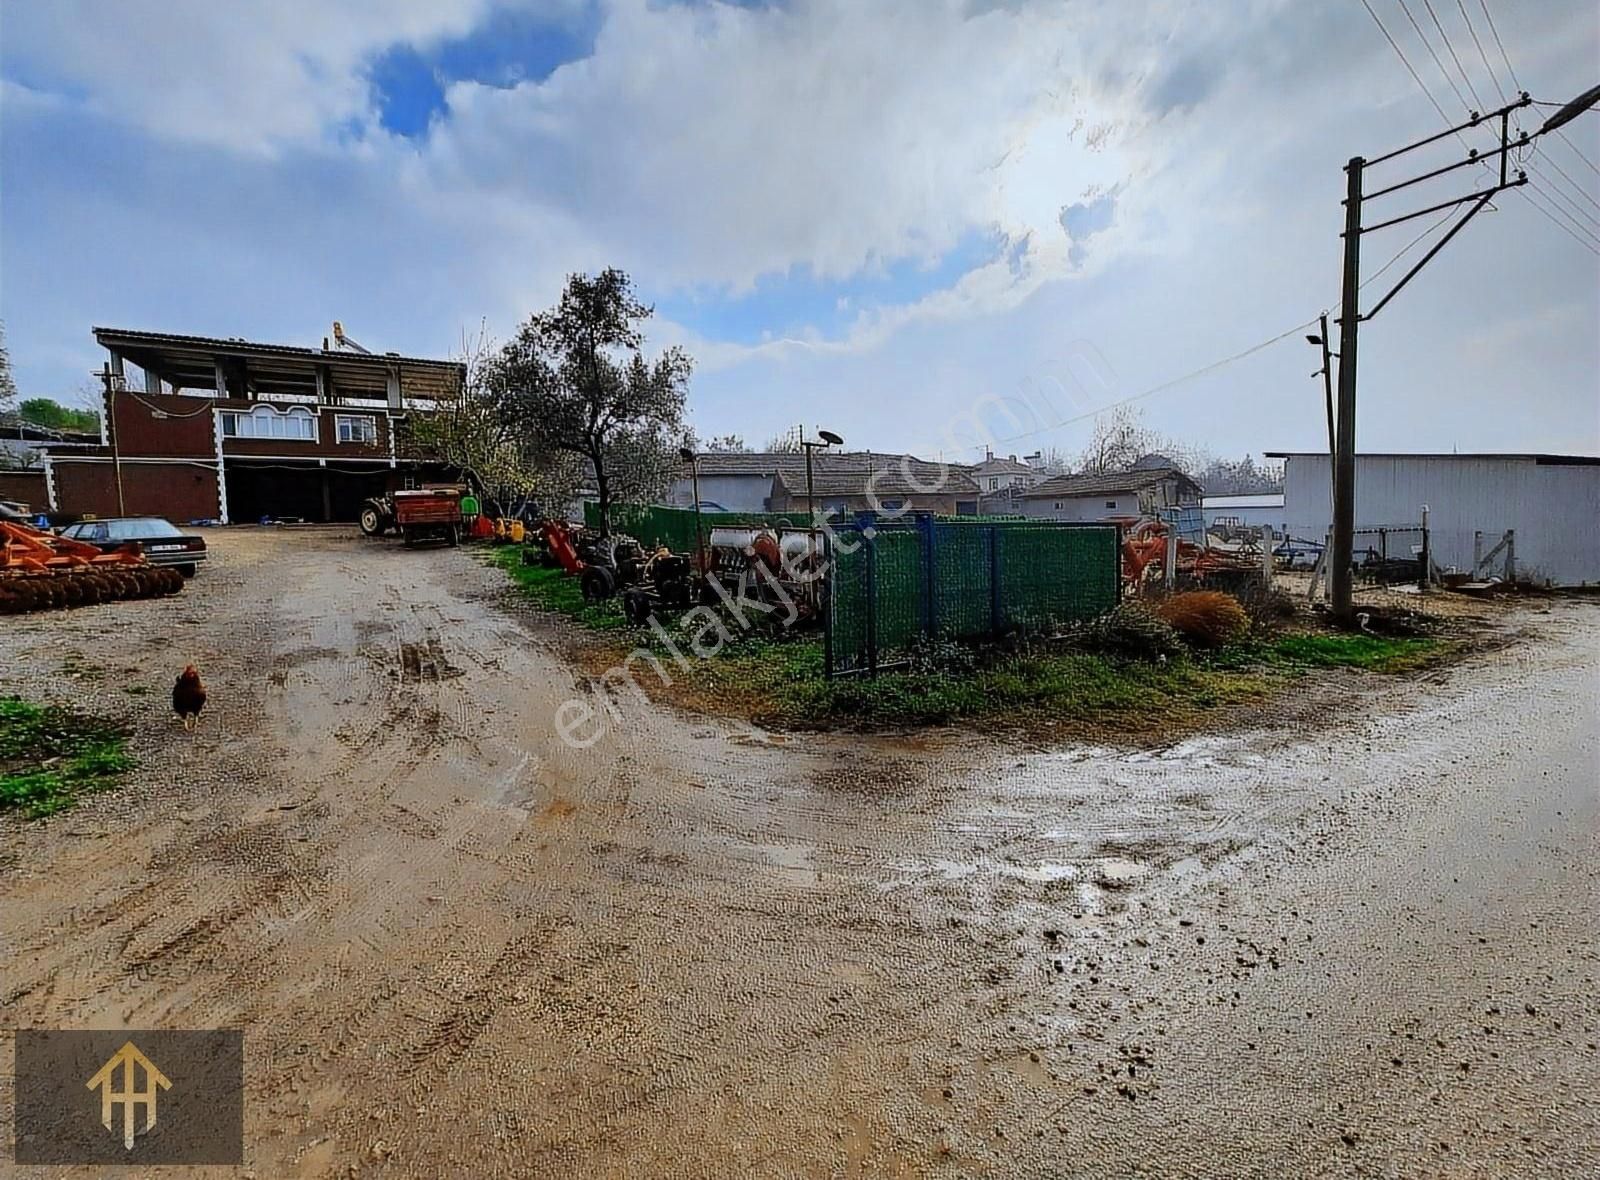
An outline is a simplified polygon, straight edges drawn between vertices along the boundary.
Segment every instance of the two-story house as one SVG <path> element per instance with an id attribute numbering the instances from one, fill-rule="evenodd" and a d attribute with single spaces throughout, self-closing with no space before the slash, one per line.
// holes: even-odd
<path id="1" fill-rule="evenodd" d="M 449 474 L 403 456 L 396 437 L 408 412 L 429 410 L 438 399 L 458 395 L 466 373 L 460 363 L 365 352 L 347 341 L 335 324 L 336 347 L 320 349 L 97 327 L 93 335 L 109 354 L 101 447 L 48 451 L 45 462 L 49 506 L 55 512 L 104 516 L 150 514 L 181 520 L 251 521 L 266 516 L 322 521 L 354 520 L 363 498 Z M 129 367 L 139 370 L 140 380 L 129 383 Z"/>

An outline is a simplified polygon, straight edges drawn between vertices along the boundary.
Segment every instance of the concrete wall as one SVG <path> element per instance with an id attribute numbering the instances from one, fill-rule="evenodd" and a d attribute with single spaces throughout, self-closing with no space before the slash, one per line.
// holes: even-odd
<path id="1" fill-rule="evenodd" d="M 753 512 L 766 511 L 765 505 L 772 489 L 773 477 L 756 475 L 702 475 L 699 480 L 700 499 L 704 502 L 715 502 L 728 511 Z M 692 507 L 694 502 L 690 477 L 686 476 L 674 481 L 666 501 L 670 506 Z"/>
<path id="2" fill-rule="evenodd" d="M 1356 528 L 1417 524 L 1424 504 L 1430 509 L 1431 544 L 1435 562 L 1442 568 L 1471 568 L 1474 531 L 1483 531 L 1485 552 L 1496 544 L 1506 529 L 1514 529 L 1518 575 L 1552 585 L 1600 585 L 1600 465 L 1539 464 L 1532 458 L 1463 456 L 1357 456 Z M 1291 456 L 1286 460 L 1284 513 L 1291 535 L 1320 540 L 1327 534 L 1331 515 L 1330 470 L 1327 456 Z"/>

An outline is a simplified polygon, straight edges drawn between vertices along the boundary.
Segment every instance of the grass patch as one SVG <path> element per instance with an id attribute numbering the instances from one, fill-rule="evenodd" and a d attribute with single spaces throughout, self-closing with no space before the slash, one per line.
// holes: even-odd
<path id="1" fill-rule="evenodd" d="M 42 706 L 14 697 L 0 697 L 0 810 L 16 809 L 33 819 L 72 808 L 81 793 L 106 789 L 135 764 L 125 751 L 125 735 L 114 725 L 54 706 Z"/>
<path id="2" fill-rule="evenodd" d="M 631 626 L 622 615 L 616 600 L 598 604 L 588 603 L 583 597 L 578 579 L 567 574 L 561 568 L 522 564 L 523 547 L 519 546 L 500 546 L 487 551 L 486 559 L 506 572 L 526 596 L 541 608 L 570 617 L 589 629 L 599 631 L 629 630 Z"/>
<path id="3" fill-rule="evenodd" d="M 1437 662 L 1454 651 L 1454 644 L 1430 637 L 1388 637 L 1363 634 L 1319 633 L 1284 633 L 1263 641 L 1248 641 L 1214 654 L 1206 661 L 1211 667 L 1222 668 L 1274 667 L 1292 670 L 1342 667 L 1393 674 L 1417 670 Z"/>
<path id="4" fill-rule="evenodd" d="M 521 549 L 509 546 L 488 552 L 486 560 L 508 572 L 527 599 L 600 635 L 578 657 L 591 675 L 604 677 L 640 648 L 654 660 L 630 659 L 626 674 L 645 693 L 695 710 L 744 716 L 764 724 L 800 727 L 901 728 L 963 720 L 1064 720 L 1125 730 L 1199 723 L 1210 711 L 1264 700 L 1289 677 L 1314 669 L 1345 667 L 1389 673 L 1409 671 L 1440 660 L 1453 646 L 1435 639 L 1311 633 L 1249 637 L 1215 651 L 1190 655 L 1173 634 L 1171 654 L 1158 661 L 1152 653 L 1092 643 L 1094 627 L 1076 649 L 1058 647 L 1017 655 L 975 655 L 971 667 L 906 668 L 830 681 L 825 678 L 822 639 L 816 631 L 748 632 L 726 620 L 730 640 L 710 659 L 695 658 L 676 618 L 661 618 L 678 651 L 669 650 L 658 631 L 628 624 L 616 599 L 595 605 L 583 601 L 578 580 L 558 569 L 521 565 Z M 626 683 L 612 678 L 611 692 L 627 692 Z M 652 664 L 664 667 L 672 683 L 664 684 Z M 1129 620 L 1120 617 L 1113 629 L 1128 630 Z"/>

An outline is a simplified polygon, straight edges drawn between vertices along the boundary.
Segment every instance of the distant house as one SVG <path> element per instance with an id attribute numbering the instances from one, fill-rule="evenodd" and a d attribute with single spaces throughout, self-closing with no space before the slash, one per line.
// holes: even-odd
<path id="1" fill-rule="evenodd" d="M 1201 502 L 1206 527 L 1220 526 L 1249 528 L 1266 526 L 1278 531 L 1283 531 L 1286 518 L 1284 514 L 1285 496 L 1280 492 L 1227 495 L 1204 495 Z"/>
<path id="2" fill-rule="evenodd" d="M 1201 486 L 1179 469 L 1166 467 L 1141 469 L 1124 472 L 1056 476 L 1023 491 L 1016 501 L 1020 514 L 1036 518 L 1072 521 L 1096 521 L 1151 516 L 1162 508 L 1200 505 Z"/>
<path id="3" fill-rule="evenodd" d="M 940 514 L 974 514 L 978 511 L 979 489 L 966 466 L 941 464 L 898 453 L 819 451 L 814 455 L 813 482 L 817 509 L 845 517 L 863 511 L 896 512 L 928 511 Z M 806 462 L 804 453 L 708 453 L 696 459 L 701 507 L 707 511 L 805 513 L 807 506 Z M 695 502 L 688 472 L 674 482 L 667 503 L 689 507 Z"/>

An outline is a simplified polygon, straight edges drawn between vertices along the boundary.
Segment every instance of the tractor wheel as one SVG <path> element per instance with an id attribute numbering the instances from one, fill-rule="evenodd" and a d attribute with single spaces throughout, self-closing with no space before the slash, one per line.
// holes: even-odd
<path id="1" fill-rule="evenodd" d="M 583 596 L 587 602 L 596 602 L 610 599 L 616 592 L 616 580 L 613 571 L 603 566 L 589 566 L 582 572 L 580 583 Z"/>
<path id="2" fill-rule="evenodd" d="M 359 528 L 365 536 L 381 536 L 385 530 L 384 516 L 375 505 L 368 503 L 362 506 L 358 519 Z"/>
<path id="3" fill-rule="evenodd" d="M 622 606 L 624 615 L 630 623 L 637 625 L 645 625 L 653 614 L 653 605 L 648 595 L 641 591 L 631 590 L 623 593 Z"/>

